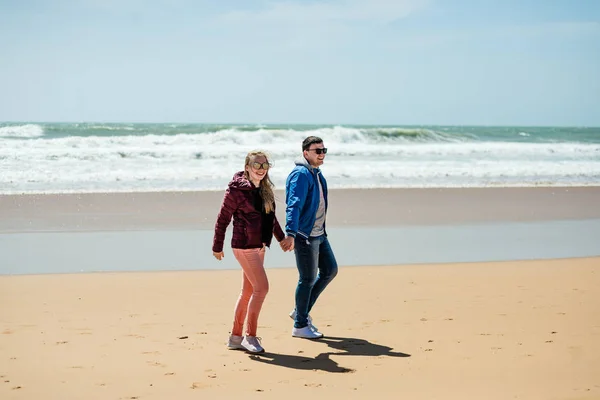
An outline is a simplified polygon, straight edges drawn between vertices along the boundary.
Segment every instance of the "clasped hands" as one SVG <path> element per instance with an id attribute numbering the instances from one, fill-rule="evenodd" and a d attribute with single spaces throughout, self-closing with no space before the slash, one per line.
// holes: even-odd
<path id="1" fill-rule="evenodd" d="M 279 242 L 281 249 L 285 252 L 294 250 L 294 237 L 292 236 L 286 236 L 284 239 Z"/>

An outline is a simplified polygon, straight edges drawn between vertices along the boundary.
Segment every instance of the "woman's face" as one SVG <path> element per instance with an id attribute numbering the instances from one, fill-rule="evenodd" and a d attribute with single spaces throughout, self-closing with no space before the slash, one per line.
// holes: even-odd
<path id="1" fill-rule="evenodd" d="M 246 165 L 246 169 L 248 172 L 251 181 L 255 181 L 258 182 L 262 180 L 266 175 L 268 171 L 268 161 L 266 157 L 262 155 L 258 155 L 250 159 L 249 165 Z M 265 164 L 267 167 L 266 169 L 264 168 Z"/>

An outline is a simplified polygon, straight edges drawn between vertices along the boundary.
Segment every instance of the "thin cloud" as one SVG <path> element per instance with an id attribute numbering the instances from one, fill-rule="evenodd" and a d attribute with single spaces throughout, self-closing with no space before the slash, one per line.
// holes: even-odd
<path id="1" fill-rule="evenodd" d="M 425 34 L 420 34 L 405 36 L 398 38 L 393 37 L 388 39 L 387 48 L 414 48 L 447 46 L 460 43 L 467 43 L 494 40 L 554 40 L 558 39 L 575 40 L 581 40 L 587 37 L 600 36 L 600 23 L 583 21 L 565 21 L 556 22 L 520 25 L 505 25 L 474 29 L 459 29 L 432 31 Z"/>
<path id="2" fill-rule="evenodd" d="M 394 21 L 406 18 L 428 7 L 430 0 L 331 0 L 329 1 L 286 1 L 266 3 L 265 7 L 257 10 L 237 10 L 226 13 L 212 21 L 217 29 L 224 29 L 229 35 L 233 35 L 238 43 L 251 41 L 254 47 L 270 47 L 316 51 L 343 46 L 371 35 L 375 26 L 383 26 Z"/>
<path id="3" fill-rule="evenodd" d="M 255 11 L 234 11 L 224 15 L 223 20 L 234 23 L 271 24 L 283 25 L 294 24 L 342 23 L 351 22 L 387 23 L 404 18 L 415 12 L 424 8 L 430 2 L 426 0 L 339 0 L 324 2 L 304 2 L 296 1 L 274 2 L 270 3 L 263 9 Z"/>
<path id="4" fill-rule="evenodd" d="M 556 22 L 533 25 L 521 27 L 515 27 L 511 28 L 512 33 L 516 34 L 532 36 L 544 36 L 548 35 L 569 36 L 577 36 L 599 34 L 600 32 L 600 22 L 574 21 L 566 21 L 564 22 Z"/>
<path id="5" fill-rule="evenodd" d="M 195 3 L 191 0 L 56 0 L 53 2 L 48 2 L 47 6 L 58 11 L 66 11 L 75 9 L 84 10 L 90 12 L 97 12 L 115 16 L 133 14 L 140 14 L 161 12 L 172 10 L 184 11 L 194 7 Z"/>

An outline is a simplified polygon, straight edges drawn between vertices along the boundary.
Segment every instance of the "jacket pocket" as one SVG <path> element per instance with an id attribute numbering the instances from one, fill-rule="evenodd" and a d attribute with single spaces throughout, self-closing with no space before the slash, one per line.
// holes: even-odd
<path id="1" fill-rule="evenodd" d="M 246 246 L 249 247 L 262 247 L 262 234 L 260 230 L 253 227 L 246 227 L 245 230 Z"/>

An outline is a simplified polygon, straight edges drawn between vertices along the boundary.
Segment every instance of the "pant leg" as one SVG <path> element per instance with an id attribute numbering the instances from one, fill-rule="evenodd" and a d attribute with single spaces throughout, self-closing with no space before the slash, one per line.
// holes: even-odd
<path id="1" fill-rule="evenodd" d="M 294 327 L 301 328 L 308 326 L 308 319 L 309 305 L 311 298 L 311 293 L 316 279 L 318 259 L 318 249 L 319 243 L 314 239 L 305 239 L 301 237 L 296 237 L 294 250 L 299 277 L 295 294 L 296 310 L 296 317 Z"/>
<path id="2" fill-rule="evenodd" d="M 310 299 L 308 305 L 308 312 L 309 314 L 319 296 L 335 277 L 338 271 L 338 265 L 331 247 L 326 236 L 320 236 L 320 240 L 318 256 L 318 267 L 319 273 L 312 289 Z"/>
<path id="3" fill-rule="evenodd" d="M 243 329 L 244 323 L 246 319 L 248 306 L 253 290 L 252 285 L 248 279 L 243 269 L 242 270 L 242 286 L 241 291 L 235 306 L 234 315 L 234 320 L 232 330 L 232 335 L 241 336 L 243 335 Z"/>
<path id="4" fill-rule="evenodd" d="M 246 335 L 251 336 L 256 336 L 259 315 L 266 296 L 269 289 L 268 279 L 264 267 L 265 248 L 260 249 L 233 249 L 234 255 L 239 262 L 252 288 L 252 293 L 248 302 L 247 315 Z"/>

